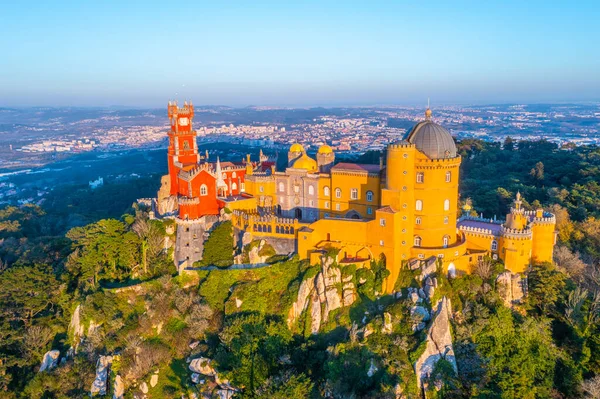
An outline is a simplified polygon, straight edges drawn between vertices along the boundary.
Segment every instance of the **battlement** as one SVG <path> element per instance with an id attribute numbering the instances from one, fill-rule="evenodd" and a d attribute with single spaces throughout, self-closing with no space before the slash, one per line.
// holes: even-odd
<path id="1" fill-rule="evenodd" d="M 388 151 L 393 150 L 404 150 L 408 149 L 415 148 L 415 145 L 406 141 L 402 141 L 390 144 L 387 147 Z"/>
<path id="2" fill-rule="evenodd" d="M 468 220 L 487 223 L 496 224 L 500 225 L 505 223 L 505 221 L 504 220 L 500 220 L 488 218 L 477 217 L 477 216 L 464 215 L 457 219 L 458 222 Z"/>
<path id="3" fill-rule="evenodd" d="M 180 196 L 179 198 L 178 196 L 178 204 L 181 205 L 196 205 L 200 203 L 199 198 L 195 197 L 194 198 L 184 197 Z"/>
<path id="4" fill-rule="evenodd" d="M 459 226 L 459 229 L 464 232 L 469 233 L 481 234 L 486 235 L 493 235 L 493 231 L 490 229 L 468 226 Z"/>
<path id="5" fill-rule="evenodd" d="M 187 116 L 193 119 L 194 113 L 194 107 L 191 100 L 189 104 L 185 100 L 183 107 L 179 107 L 176 101 L 169 101 L 168 106 L 168 114 L 169 118 L 173 118 L 174 115 L 183 116 Z"/>
<path id="6" fill-rule="evenodd" d="M 531 239 L 532 237 L 532 233 L 531 229 L 527 228 L 526 228 L 522 230 L 516 229 L 512 229 L 502 225 L 500 230 L 502 235 L 503 236 L 508 238 L 519 239 Z"/>

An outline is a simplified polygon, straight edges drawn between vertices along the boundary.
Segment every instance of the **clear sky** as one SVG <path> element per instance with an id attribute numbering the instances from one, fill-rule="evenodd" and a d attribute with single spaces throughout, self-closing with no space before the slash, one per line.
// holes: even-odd
<path id="1" fill-rule="evenodd" d="M 39 1 L 1 0 L 0 5 L 0 106 L 47 105 L 103 106 L 110 105 L 163 106 L 168 99 L 192 99 L 195 104 L 252 105 L 326 105 L 423 104 L 429 96 L 434 104 L 469 103 L 600 101 L 600 1 L 573 0 L 421 1 L 254 1 L 139 1 L 115 0 Z"/>

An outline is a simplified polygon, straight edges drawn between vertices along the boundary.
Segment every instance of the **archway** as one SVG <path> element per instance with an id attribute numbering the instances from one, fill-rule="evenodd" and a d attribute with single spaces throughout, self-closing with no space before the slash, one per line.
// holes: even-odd
<path id="1" fill-rule="evenodd" d="M 354 210 L 352 210 L 346 214 L 346 218 L 355 219 L 361 219 L 361 215 L 356 211 Z"/>
<path id="2" fill-rule="evenodd" d="M 302 210 L 300 208 L 296 208 L 294 211 L 294 218 L 301 220 L 302 218 Z"/>

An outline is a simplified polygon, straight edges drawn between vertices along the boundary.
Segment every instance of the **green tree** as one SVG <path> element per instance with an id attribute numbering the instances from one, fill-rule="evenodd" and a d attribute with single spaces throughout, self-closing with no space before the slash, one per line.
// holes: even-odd
<path id="1" fill-rule="evenodd" d="M 210 234 L 204 245 L 202 264 L 205 265 L 215 265 L 221 267 L 226 267 L 233 264 L 233 229 L 231 221 L 225 221 L 214 228 Z"/>
<path id="2" fill-rule="evenodd" d="M 528 276 L 528 294 L 527 301 L 530 307 L 537 310 L 541 315 L 548 315 L 551 310 L 554 310 L 556 304 L 561 295 L 566 283 L 566 276 L 558 270 L 550 263 L 546 262 L 540 264 L 534 265 Z"/>

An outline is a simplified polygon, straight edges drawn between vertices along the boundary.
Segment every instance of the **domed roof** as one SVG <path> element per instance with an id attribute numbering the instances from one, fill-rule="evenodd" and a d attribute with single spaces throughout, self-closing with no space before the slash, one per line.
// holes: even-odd
<path id="1" fill-rule="evenodd" d="M 305 154 L 304 153 L 301 157 L 296 160 L 293 164 L 293 168 L 298 169 L 304 169 L 310 172 L 318 170 L 318 166 L 316 161 Z"/>
<path id="2" fill-rule="evenodd" d="M 415 145 L 418 150 L 422 152 L 431 159 L 453 158 L 457 156 L 457 149 L 453 138 L 447 130 L 441 126 L 431 121 L 431 111 L 428 109 L 426 113 L 426 120 L 420 122 L 411 129 L 404 139 L 408 142 Z"/>
<path id="3" fill-rule="evenodd" d="M 298 143 L 295 143 L 290 147 L 289 152 L 303 152 L 305 151 L 303 146 L 302 145 Z"/>
<path id="4" fill-rule="evenodd" d="M 325 144 L 321 146 L 320 146 L 318 150 L 318 153 L 323 154 L 328 154 L 333 152 L 333 150 L 329 145 Z"/>

